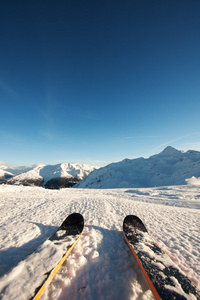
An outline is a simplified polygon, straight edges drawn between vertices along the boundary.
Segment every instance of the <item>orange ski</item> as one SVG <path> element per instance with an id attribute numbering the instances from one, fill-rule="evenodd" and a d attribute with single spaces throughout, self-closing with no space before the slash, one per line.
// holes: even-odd
<path id="1" fill-rule="evenodd" d="M 200 295 L 196 288 L 192 283 L 189 278 L 185 276 L 181 270 L 178 267 L 160 247 L 154 242 L 152 238 L 148 233 L 146 228 L 142 221 L 136 216 L 132 215 L 129 215 L 125 217 L 123 224 L 123 230 L 124 236 L 146 279 L 154 295 L 155 299 L 170 299 L 168 300 L 175 299 L 187 299 L 189 294 L 197 299 L 200 299 Z"/>

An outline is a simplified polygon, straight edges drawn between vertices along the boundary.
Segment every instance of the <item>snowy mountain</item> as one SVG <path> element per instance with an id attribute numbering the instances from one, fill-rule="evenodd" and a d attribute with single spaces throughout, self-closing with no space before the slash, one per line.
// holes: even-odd
<path id="1" fill-rule="evenodd" d="M 85 178 L 73 187 L 80 188 L 130 188 L 128 187 L 134 188 L 175 185 L 182 185 L 189 181 L 191 183 L 200 185 L 200 178 L 195 178 L 200 176 L 200 152 L 190 150 L 186 152 L 181 151 L 169 146 L 160 153 L 152 156 L 147 159 L 143 158 L 133 159 L 126 159 L 120 162 L 110 164 L 105 167 L 95 170 L 86 178 Z"/>
<path id="2" fill-rule="evenodd" d="M 49 188 L 69 187 L 73 186 L 77 188 L 134 188 L 160 186 L 175 185 L 180 185 L 188 183 L 198 185 L 200 185 L 200 157 L 200 152 L 191 150 L 186 152 L 178 150 L 169 146 L 160 153 L 152 156 L 147 159 L 143 158 L 132 159 L 125 159 L 121 162 L 109 164 L 105 167 L 99 169 L 85 164 L 65 163 L 54 165 L 37 164 L 32 166 L 10 167 L 4 165 L 0 165 L 0 183 L 42 186 Z"/>
<path id="3" fill-rule="evenodd" d="M 53 188 L 68 187 L 72 186 L 76 183 L 81 180 L 96 168 L 85 164 L 65 163 L 54 165 L 50 165 L 38 164 L 31 166 L 16 167 L 12 167 L 0 166 L 0 183 L 15 184 L 32 185 L 39 186 L 43 186 L 47 188 Z"/>

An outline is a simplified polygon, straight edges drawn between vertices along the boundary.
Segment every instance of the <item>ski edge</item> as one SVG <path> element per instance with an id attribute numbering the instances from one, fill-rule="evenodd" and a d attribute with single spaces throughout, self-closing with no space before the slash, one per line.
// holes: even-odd
<path id="1" fill-rule="evenodd" d="M 56 265 L 47 278 L 37 293 L 32 299 L 33 300 L 39 300 L 43 293 L 49 285 L 51 282 L 53 278 L 57 272 L 71 252 L 81 237 L 84 229 L 84 226 L 83 229 L 81 233 L 77 239 L 74 243 L 68 250 L 61 260 L 58 264 L 59 265 Z"/>
<path id="2" fill-rule="evenodd" d="M 134 251 L 133 248 L 129 242 L 123 230 L 123 234 L 125 239 L 133 254 L 143 273 L 153 294 L 156 300 L 161 300 L 161 299 L 158 293 L 150 279 L 145 270 L 143 266 L 138 257 Z"/>

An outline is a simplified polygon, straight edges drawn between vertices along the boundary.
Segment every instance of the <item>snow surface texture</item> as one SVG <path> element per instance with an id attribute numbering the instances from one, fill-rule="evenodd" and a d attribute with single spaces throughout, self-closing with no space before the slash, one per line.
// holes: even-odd
<path id="1" fill-rule="evenodd" d="M 189 179 L 193 176 L 192 184 L 200 185 L 200 152 L 191 150 L 184 152 L 171 147 L 167 147 L 159 154 L 149 157 L 148 159 L 140 158 L 130 160 L 126 159 L 118 163 L 113 163 L 103 168 L 94 171 L 87 177 L 73 187 L 82 188 L 130 188 L 151 187 L 158 186 L 181 185 L 186 184 L 186 179 Z"/>
<path id="2" fill-rule="evenodd" d="M 120 299 L 136 299 L 152 299 L 152 295 L 130 250 L 123 237 L 122 228 L 123 219 L 128 214 L 134 214 L 140 217 L 155 240 L 170 256 L 181 269 L 196 285 L 200 290 L 200 200 L 199 187 L 190 185 L 154 188 L 124 189 L 107 190 L 75 189 L 49 190 L 37 187 L 29 187 L 0 185 L 0 224 L 1 228 L 0 235 L 0 276 L 0 298 L 4 300 L 21 299 L 28 299 L 29 295 L 28 287 L 35 284 L 33 277 L 26 281 L 26 275 L 28 256 L 35 248 L 43 243 L 58 227 L 68 215 L 74 212 L 80 212 L 85 217 L 85 228 L 81 238 L 53 280 L 42 299 Z M 46 256 L 44 260 L 44 265 L 52 257 Z M 32 264 L 32 269 L 37 263 L 37 256 Z"/>

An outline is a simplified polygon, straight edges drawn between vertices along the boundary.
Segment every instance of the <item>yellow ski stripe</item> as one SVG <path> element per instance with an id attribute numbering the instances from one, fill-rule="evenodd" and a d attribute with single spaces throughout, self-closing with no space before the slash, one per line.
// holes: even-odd
<path id="1" fill-rule="evenodd" d="M 82 235 L 83 229 L 80 235 L 76 241 L 74 243 L 68 250 L 57 266 L 53 269 L 48 277 L 45 281 L 44 283 L 33 299 L 33 300 L 37 300 L 40 299 L 41 296 L 45 290 L 49 285 L 51 281 L 55 275 L 66 259 L 78 241 Z"/>

